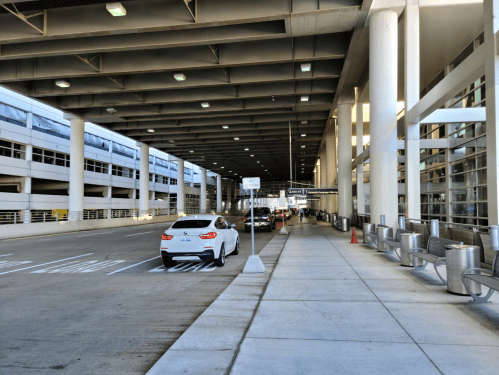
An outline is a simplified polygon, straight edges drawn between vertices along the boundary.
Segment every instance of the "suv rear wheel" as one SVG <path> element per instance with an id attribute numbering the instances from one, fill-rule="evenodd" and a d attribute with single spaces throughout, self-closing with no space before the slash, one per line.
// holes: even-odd
<path id="1" fill-rule="evenodd" d="M 173 257 L 169 257 L 163 256 L 162 259 L 165 267 L 170 268 L 168 267 L 172 267 L 176 265 L 176 261 L 171 258 Z"/>
<path id="2" fill-rule="evenodd" d="M 222 244 L 218 259 L 215 259 L 214 262 L 217 267 L 223 267 L 225 263 L 225 256 L 226 258 L 224 244 Z"/>

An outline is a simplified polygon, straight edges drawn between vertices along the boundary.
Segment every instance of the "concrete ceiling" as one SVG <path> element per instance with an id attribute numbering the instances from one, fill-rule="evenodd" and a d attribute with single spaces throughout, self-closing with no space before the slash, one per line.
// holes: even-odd
<path id="1" fill-rule="evenodd" d="M 298 179 L 311 179 L 324 130 L 331 120 L 331 111 L 343 89 L 367 83 L 368 29 L 365 24 L 373 0 L 139 0 L 121 1 L 128 14 L 123 17 L 112 17 L 101 0 L 44 0 L 25 2 L 21 0 L 0 0 L 10 10 L 0 7 L 0 84 L 68 112 L 231 178 L 238 176 L 259 176 L 265 178 L 289 179 L 289 125 L 291 125 L 292 157 L 299 165 L 305 164 L 304 173 L 298 173 Z M 445 40 L 461 30 L 469 15 L 466 6 L 461 6 L 454 21 L 447 19 L 445 9 L 421 13 L 422 83 L 426 81 L 470 42 L 465 40 L 448 44 Z M 462 39 L 476 33 L 478 18 L 483 17 L 476 8 L 471 16 L 472 27 Z M 69 89 L 56 86 L 56 80 L 69 81 Z M 187 80 L 178 83 L 172 76 L 182 72 Z M 312 63 L 311 72 L 302 72 L 301 63 Z M 209 102 L 210 108 L 201 108 L 201 102 Z M 301 96 L 309 96 L 309 101 L 302 101 Z"/>

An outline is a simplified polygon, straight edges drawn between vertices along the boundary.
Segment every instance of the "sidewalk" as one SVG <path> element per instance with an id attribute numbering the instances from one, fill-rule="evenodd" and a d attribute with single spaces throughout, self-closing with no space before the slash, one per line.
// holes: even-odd
<path id="1" fill-rule="evenodd" d="M 268 263 L 266 275 L 240 275 L 151 370 L 151 374 L 189 373 L 216 374 L 408 374 L 499 374 L 499 297 L 496 293 L 489 304 L 469 304 L 470 297 L 462 297 L 449 294 L 432 269 L 417 273 L 411 268 L 401 267 L 398 261 L 362 244 L 350 244 L 350 233 L 339 233 L 328 224 L 311 219 L 295 222 L 285 246 L 281 236 L 276 235 L 272 250 L 265 248 L 261 253 Z M 227 303 L 219 313 L 225 326 L 221 330 L 206 326 L 203 316 L 214 306 L 223 302 Z M 187 336 L 190 343 L 197 343 L 189 352 L 183 351 L 180 359 L 174 352 L 185 347 Z M 280 243 L 284 246 L 276 267 L 272 269 Z M 254 287 L 259 283 L 261 294 L 255 293 Z M 197 332 L 188 332 L 197 325 Z"/>

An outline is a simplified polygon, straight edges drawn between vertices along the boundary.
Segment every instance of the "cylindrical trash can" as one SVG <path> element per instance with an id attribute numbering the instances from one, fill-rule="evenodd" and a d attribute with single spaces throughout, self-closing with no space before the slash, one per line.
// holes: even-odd
<path id="1" fill-rule="evenodd" d="M 375 230 L 375 224 L 368 223 L 364 223 L 363 226 L 363 242 L 365 243 L 369 243 L 369 242 L 366 237 L 366 234 L 369 232 L 374 232 Z"/>
<path id="2" fill-rule="evenodd" d="M 449 293 L 461 295 L 468 295 L 465 287 L 462 281 L 461 276 L 463 272 L 470 268 L 480 268 L 480 249 L 478 246 L 466 245 L 449 245 L 445 247 L 446 259 L 447 281 L 447 288 Z M 473 281 L 470 281 L 470 288 L 473 293 L 477 295 L 481 295 L 481 285 Z"/>
<path id="3" fill-rule="evenodd" d="M 409 251 L 414 250 L 412 249 L 422 248 L 422 234 L 416 233 L 401 233 L 401 244 L 400 248 L 401 252 L 401 266 L 412 267 L 413 265 L 411 261 L 416 263 L 415 266 L 422 266 L 425 262 L 421 259 L 408 256 Z"/>
<path id="4" fill-rule="evenodd" d="M 342 217 L 341 220 L 340 225 L 341 231 L 346 232 L 350 231 L 349 218 L 345 217 Z"/>
<path id="5" fill-rule="evenodd" d="M 385 248 L 383 247 L 382 240 L 387 237 L 393 237 L 393 229 L 389 227 L 382 226 L 378 226 L 376 229 L 377 237 L 377 251 L 380 252 L 385 252 Z"/>
<path id="6" fill-rule="evenodd" d="M 332 214 L 331 216 L 331 220 L 332 226 L 337 226 L 338 218 L 337 214 Z"/>
<path id="7" fill-rule="evenodd" d="M 330 222 L 330 216 L 332 216 L 328 213 L 327 212 L 324 216 L 325 218 L 325 222 Z"/>

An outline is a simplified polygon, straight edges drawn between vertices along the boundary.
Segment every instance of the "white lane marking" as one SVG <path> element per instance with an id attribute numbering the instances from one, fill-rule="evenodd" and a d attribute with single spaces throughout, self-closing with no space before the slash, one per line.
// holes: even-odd
<path id="1" fill-rule="evenodd" d="M 11 255 L 13 254 L 7 254 L 3 255 L 0 255 L 0 257 L 12 256 Z"/>
<path id="2" fill-rule="evenodd" d="M 134 236 L 143 234 L 152 233 L 155 231 L 147 231 L 149 232 L 145 232 L 133 234 L 125 235 L 126 236 Z"/>
<path id="3" fill-rule="evenodd" d="M 110 273 L 107 274 L 110 275 L 111 275 L 125 270 L 136 266 L 147 262 L 152 260 L 160 258 L 160 256 L 153 258 L 140 262 L 124 268 L 114 271 Z"/>
<path id="4" fill-rule="evenodd" d="M 71 262 L 61 265 L 54 266 L 44 269 L 31 272 L 32 273 L 88 273 L 93 272 L 125 262 L 125 260 L 107 261 L 100 262 L 96 260 L 81 262 L 78 261 Z"/>
<path id="5" fill-rule="evenodd" d="M 38 265 L 34 265 L 29 267 L 21 268 L 22 269 L 13 270 L 1 273 L 0 274 L 1 275 L 9 273 L 16 272 L 32 268 L 44 266 L 50 264 L 61 262 L 65 261 L 82 257 L 94 254 L 92 253 L 82 255 L 68 258 L 66 258 L 61 260 L 55 261 L 50 262 Z"/>
<path id="6" fill-rule="evenodd" d="M 0 269 L 12 267 L 29 263 L 32 263 L 32 261 L 14 261 L 10 262 L 6 261 L 0 261 Z"/>
<path id="7" fill-rule="evenodd" d="M 164 266 L 160 266 L 149 271 L 150 272 L 169 272 L 173 273 L 188 272 L 212 272 L 218 267 L 214 266 L 214 262 L 210 262 L 182 262 L 173 267 L 169 268 L 165 268 Z"/>
<path id="8" fill-rule="evenodd" d="M 85 237 L 90 236 L 101 235 L 105 234 L 114 233 L 114 231 L 109 231 L 111 232 L 105 232 L 92 234 L 82 235 L 77 237 Z"/>

